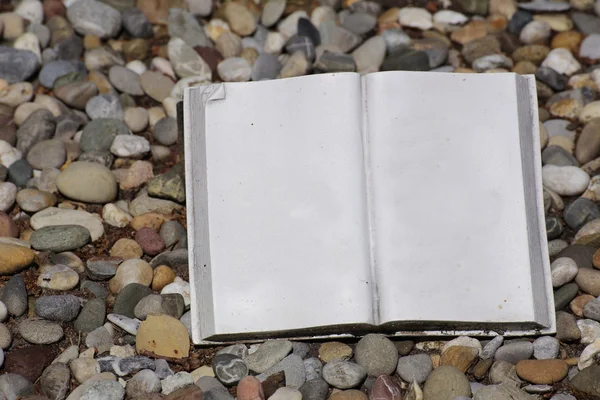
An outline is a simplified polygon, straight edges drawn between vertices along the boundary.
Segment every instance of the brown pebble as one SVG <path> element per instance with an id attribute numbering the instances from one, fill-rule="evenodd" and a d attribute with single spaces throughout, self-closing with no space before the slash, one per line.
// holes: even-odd
<path id="1" fill-rule="evenodd" d="M 266 380 L 262 382 L 262 387 L 264 395 L 267 399 L 273 395 L 277 389 L 281 388 L 286 386 L 285 379 L 285 375 L 284 371 L 280 371 L 280 372 L 270 375 Z"/>
<path id="2" fill-rule="evenodd" d="M 148 213 L 142 214 L 134 217 L 130 223 L 130 226 L 136 231 L 144 227 L 148 227 L 155 231 L 159 230 L 163 222 L 171 220 L 169 215 L 153 212 Z"/>
<path id="3" fill-rule="evenodd" d="M 46 21 L 55 16 L 60 16 L 64 17 L 66 12 L 66 8 L 61 0 L 43 0 L 43 13 Z"/>
<path id="4" fill-rule="evenodd" d="M 487 374 L 490 368 L 493 363 L 493 359 L 491 357 L 490 359 L 484 360 L 480 360 L 473 366 L 472 371 L 473 375 L 478 379 L 484 379 Z"/>
<path id="5" fill-rule="evenodd" d="M 358 390 L 352 389 L 350 390 L 345 390 L 336 392 L 332 394 L 329 398 L 329 400 L 368 400 L 368 399 L 367 395 L 363 392 Z"/>
<path id="6" fill-rule="evenodd" d="M 256 378 L 252 376 L 246 376 L 238 383 L 237 390 L 237 400 L 265 400 L 263 389 L 260 381 Z"/>
<path id="7" fill-rule="evenodd" d="M 568 372 L 568 364 L 562 360 L 552 359 L 547 359 L 545 360 L 521 360 L 516 365 L 516 371 L 518 376 L 523 379 L 534 384 L 553 384 L 560 381 L 565 378 Z"/>
<path id="8" fill-rule="evenodd" d="M 175 272 L 168 266 L 165 265 L 161 265 L 155 268 L 153 273 L 152 290 L 159 292 L 167 285 L 173 282 L 176 276 Z"/>
<path id="9" fill-rule="evenodd" d="M 565 363 L 569 366 L 575 366 L 577 365 L 579 361 L 579 357 L 573 357 L 565 359 L 564 358 Z"/>
<path id="10" fill-rule="evenodd" d="M 124 260 L 141 258 L 143 255 L 143 251 L 139 244 L 135 240 L 127 238 L 121 238 L 113 245 L 110 251 L 110 256 L 122 258 Z"/>
<path id="11" fill-rule="evenodd" d="M 217 65 L 223 60 L 223 56 L 215 49 L 211 47 L 196 46 L 194 49 L 202 58 L 209 66 L 214 75 L 217 73 Z"/>
<path id="12" fill-rule="evenodd" d="M 570 302 L 569 307 L 570 309 L 573 313 L 574 314 L 579 317 L 583 317 L 583 309 L 585 305 L 586 304 L 590 301 L 595 299 L 595 297 L 591 295 L 587 294 L 584 294 L 577 297 Z"/>
<path id="13" fill-rule="evenodd" d="M 350 359 L 353 353 L 352 348 L 344 343 L 338 342 L 327 342 L 320 345 L 319 350 L 318 349 L 319 358 L 326 363 L 328 363 L 334 360 L 346 360 Z"/>
<path id="14" fill-rule="evenodd" d="M 551 46 L 553 49 L 558 48 L 565 48 L 569 50 L 573 53 L 578 53 L 580 45 L 583 39 L 583 35 L 581 33 L 574 31 L 568 31 L 566 32 L 560 32 L 552 39 Z"/>
<path id="15" fill-rule="evenodd" d="M 91 50 L 99 47 L 102 45 L 101 41 L 97 36 L 88 34 L 84 36 L 83 43 L 85 49 L 87 50 Z"/>
<path id="16" fill-rule="evenodd" d="M 13 237 L 15 238 L 19 236 L 19 230 L 17 226 L 11 217 L 5 213 L 0 211 L 0 237 Z"/>
<path id="17" fill-rule="evenodd" d="M 135 235 L 135 240 L 141 247 L 145 254 L 152 256 L 159 254 L 164 248 L 164 242 L 160 235 L 156 232 L 150 228 L 144 227 L 137 231 Z"/>
<path id="18" fill-rule="evenodd" d="M 201 389 L 195 385 L 185 387 L 181 388 L 169 394 L 166 398 L 168 400 L 202 400 L 203 397 Z"/>
<path id="19" fill-rule="evenodd" d="M 469 366 L 474 362 L 478 355 L 478 351 L 476 348 L 467 346 L 451 346 L 444 351 L 441 356 L 440 365 L 450 365 L 456 367 L 464 373 L 468 370 Z"/>
<path id="20" fill-rule="evenodd" d="M 52 361 L 56 355 L 52 347 L 39 345 L 30 346 L 12 350 L 6 354 L 4 372 L 19 374 L 34 383 L 41 375 L 43 371 Z"/>

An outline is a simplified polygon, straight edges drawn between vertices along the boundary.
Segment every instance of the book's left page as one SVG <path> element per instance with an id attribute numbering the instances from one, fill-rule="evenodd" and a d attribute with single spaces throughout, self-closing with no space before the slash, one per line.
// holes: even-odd
<path id="1" fill-rule="evenodd" d="M 192 297 L 193 342 L 232 338 L 245 339 L 297 333 L 307 329 L 322 333 L 331 333 L 347 325 L 372 323 L 372 312 L 369 245 L 361 124 L 361 82 L 358 73 L 322 75 L 252 83 L 226 83 L 188 89 L 184 101 L 188 219 Z"/>

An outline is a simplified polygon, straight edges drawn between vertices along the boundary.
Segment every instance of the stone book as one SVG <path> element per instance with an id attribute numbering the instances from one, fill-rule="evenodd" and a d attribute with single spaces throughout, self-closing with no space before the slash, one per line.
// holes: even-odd
<path id="1" fill-rule="evenodd" d="M 277 337 L 299 338 L 359 336 L 372 331 L 392 335 L 517 335 L 554 333 L 555 319 L 543 207 L 538 113 L 534 77 L 512 74 L 464 74 L 393 71 L 362 75 L 354 73 L 324 74 L 269 81 L 213 84 L 186 89 L 183 106 L 193 342 L 201 343 L 260 340 Z"/>

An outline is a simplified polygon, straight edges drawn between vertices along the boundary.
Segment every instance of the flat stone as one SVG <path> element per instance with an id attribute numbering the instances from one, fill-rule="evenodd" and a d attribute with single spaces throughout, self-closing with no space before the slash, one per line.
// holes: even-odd
<path id="1" fill-rule="evenodd" d="M 81 300 L 75 296 L 71 295 L 52 295 L 48 296 L 42 296 L 37 299 L 35 303 L 35 311 L 38 316 L 51 321 L 69 322 L 75 319 L 78 315 L 81 309 Z"/>
<path id="2" fill-rule="evenodd" d="M 339 342 L 327 342 L 319 345 L 319 358 L 327 363 L 336 360 L 348 361 L 353 355 L 353 351 L 351 347 L 346 344 Z"/>
<path id="3" fill-rule="evenodd" d="M 231 354 L 219 354 L 213 359 L 212 366 L 216 377 L 225 385 L 230 386 L 238 383 L 240 380 L 248 375 L 248 368 L 243 360 L 238 356 Z"/>
<path id="4" fill-rule="evenodd" d="M 110 81 L 119 91 L 136 96 L 140 96 L 144 94 L 143 89 L 141 85 L 140 76 L 136 73 L 122 66 L 116 65 L 111 67 L 108 74 Z"/>
<path id="5" fill-rule="evenodd" d="M 415 381 L 418 383 L 424 383 L 433 369 L 433 366 L 431 358 L 428 354 L 417 354 L 403 357 L 400 357 L 396 370 L 399 376 L 406 382 L 411 382 Z"/>
<path id="6" fill-rule="evenodd" d="M 118 292 L 113 308 L 113 313 L 123 315 L 131 318 L 135 318 L 134 311 L 135 307 L 141 299 L 152 293 L 151 289 L 145 285 L 137 283 L 129 283 Z"/>
<path id="7" fill-rule="evenodd" d="M 82 400 L 122 400 L 125 396 L 125 389 L 119 382 L 113 381 L 103 380 L 91 382 L 84 390 L 80 398 Z"/>
<path id="8" fill-rule="evenodd" d="M 23 277 L 19 274 L 11 277 L 4 287 L 1 298 L 2 302 L 5 304 L 9 314 L 19 317 L 23 315 L 27 310 L 28 305 L 27 296 L 27 291 Z"/>
<path id="9" fill-rule="evenodd" d="M 190 46 L 210 46 L 212 45 L 205 32 L 194 16 L 185 10 L 177 8 L 170 8 L 168 14 L 168 30 L 169 36 L 180 38 Z"/>
<path id="10" fill-rule="evenodd" d="M 495 360 L 500 360 L 509 362 L 515 364 L 519 361 L 529 359 L 533 354 L 533 343 L 526 341 L 519 341 L 505 344 L 497 350 L 495 356 Z"/>
<path id="11" fill-rule="evenodd" d="M 85 106 L 85 110 L 88 116 L 93 120 L 103 118 L 112 118 L 122 120 L 124 115 L 123 106 L 121 105 L 120 98 L 114 93 L 108 93 L 106 94 L 100 94 L 89 99 Z"/>
<path id="12" fill-rule="evenodd" d="M 131 379 L 127 381 L 126 389 L 126 393 L 129 398 L 145 397 L 151 393 L 159 393 L 161 390 L 161 383 L 160 379 L 155 372 L 149 369 L 143 369 L 135 374 Z"/>
<path id="13" fill-rule="evenodd" d="M 35 253 L 31 250 L 25 247 L 12 244 L 0 243 L 0 275 L 11 275 L 20 271 L 29 266 L 35 260 Z"/>
<path id="14" fill-rule="evenodd" d="M 149 286 L 152 281 L 153 271 L 150 265 L 146 261 L 139 259 L 130 259 L 121 263 L 117 269 L 116 274 L 110 281 L 109 284 L 110 290 L 114 293 L 118 293 L 126 286 L 133 283 L 145 286 Z"/>
<path id="15" fill-rule="evenodd" d="M 74 323 L 74 327 L 78 332 L 87 333 L 92 331 L 102 326 L 106 315 L 106 308 L 105 301 L 101 298 L 94 298 L 96 299 L 91 299 L 86 302 Z"/>
<path id="16" fill-rule="evenodd" d="M 284 372 L 286 386 L 291 388 L 298 389 L 303 385 L 306 380 L 306 370 L 302 358 L 294 354 L 290 354 L 282 360 L 266 371 L 256 377 L 261 382 L 267 381 L 272 376 L 282 371 Z"/>
<path id="17" fill-rule="evenodd" d="M 48 321 L 40 319 L 29 319 L 22 321 L 19 325 L 19 334 L 27 341 L 34 344 L 51 344 L 59 341 L 64 335 L 62 327 L 58 324 Z"/>
<path id="18" fill-rule="evenodd" d="M 211 68 L 208 65 L 192 47 L 185 43 L 182 39 L 175 37 L 170 40 L 168 46 L 168 54 L 177 75 L 181 78 L 193 76 L 201 76 L 206 78 L 206 80 L 210 80 L 212 76 Z"/>
<path id="19" fill-rule="evenodd" d="M 126 9 L 122 11 L 121 15 L 123 20 L 123 26 L 128 33 L 134 37 L 139 38 L 144 38 L 148 39 L 153 36 L 152 25 L 144 14 L 140 9 L 133 7 Z"/>
<path id="20" fill-rule="evenodd" d="M 95 241 L 101 237 L 104 233 L 104 228 L 102 224 L 102 221 L 97 214 L 93 214 L 80 210 L 73 210 L 50 207 L 34 214 L 30 220 L 31 227 L 36 230 L 48 226 L 64 225 L 66 223 L 74 225 L 80 225 L 88 229 L 90 233 L 92 241 Z"/>
<path id="21" fill-rule="evenodd" d="M 284 358 L 288 354 L 291 352 L 292 348 L 291 342 L 284 340 L 267 340 L 259 347 L 257 351 L 245 358 L 245 361 L 248 366 L 249 370 L 257 373 L 261 373 L 266 371 Z"/>
<path id="22" fill-rule="evenodd" d="M 72 290 L 79 282 L 79 274 L 68 266 L 58 264 L 47 267 L 39 276 L 37 281 L 37 285 L 42 288 L 54 290 Z"/>
<path id="23" fill-rule="evenodd" d="M 533 342 L 534 352 L 534 358 L 540 360 L 549 359 L 553 359 L 557 357 L 559 352 L 560 347 L 560 343 L 556 338 L 548 336 L 543 336 L 538 338 Z"/>
<path id="24" fill-rule="evenodd" d="M 47 226 L 33 232 L 30 239 L 32 247 L 37 250 L 46 251 L 60 252 L 79 249 L 85 245 L 90 241 L 90 234 L 86 227 L 79 225 L 62 225 L 58 226 Z"/>
<path id="25" fill-rule="evenodd" d="M 69 368 L 65 364 L 59 363 L 55 363 L 46 368 L 43 373 L 40 382 L 41 391 L 49 398 L 56 399 L 64 399 L 70 393 L 70 382 L 71 376 Z"/>
<path id="26" fill-rule="evenodd" d="M 49 139 L 51 138 L 55 131 L 56 126 L 55 119 L 51 112 L 45 109 L 40 109 L 33 112 L 21 125 L 16 132 L 17 142 L 16 148 L 25 155 L 38 142 Z"/>
<path id="27" fill-rule="evenodd" d="M 180 321 L 172 317 L 164 315 L 149 315 L 146 320 L 141 323 L 136 338 L 136 351 L 140 354 L 147 352 L 160 356 L 176 358 L 184 358 L 189 356 L 190 341 L 188 333 L 186 329 Z"/>
<path id="28" fill-rule="evenodd" d="M 80 35 L 94 35 L 102 39 L 116 36 L 121 27 L 121 14 L 113 8 L 101 2 L 93 0 L 81 0 L 76 2 L 67 9 L 67 16 L 73 27 Z"/>
<path id="29" fill-rule="evenodd" d="M 367 375 L 367 372 L 365 368 L 355 363 L 344 361 L 334 361 L 323 366 L 323 379 L 330 385 L 339 389 L 349 389 L 357 386 L 364 381 Z"/>

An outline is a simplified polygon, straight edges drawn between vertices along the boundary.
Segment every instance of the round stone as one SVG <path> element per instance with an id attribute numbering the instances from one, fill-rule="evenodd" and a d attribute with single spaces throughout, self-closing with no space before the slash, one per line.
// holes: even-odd
<path id="1" fill-rule="evenodd" d="M 112 172 L 107 168 L 97 163 L 85 162 L 74 162 L 61 172 L 56 181 L 57 189 L 65 196 L 80 201 L 92 203 L 106 203 L 115 199 L 117 195 L 117 184 L 116 179 Z"/>
<path id="2" fill-rule="evenodd" d="M 554 360 L 522 360 L 517 363 L 516 367 L 516 371 L 519 377 L 529 382 L 536 384 L 553 384 L 560 381 L 565 378 L 568 372 L 568 366 L 565 361 L 553 359 Z"/>
<path id="3" fill-rule="evenodd" d="M 153 276 L 153 271 L 151 266 L 146 261 L 139 259 L 131 259 L 123 262 L 119 266 L 114 277 L 110 280 L 109 284 L 110 290 L 114 293 L 118 293 L 126 286 L 132 283 L 135 283 L 147 286 L 151 284 Z"/>
<path id="4" fill-rule="evenodd" d="M 125 388 L 119 382 L 110 380 L 100 380 L 96 381 L 90 382 L 85 387 L 81 395 L 80 400 L 123 400 L 125 397 Z"/>
<path id="5" fill-rule="evenodd" d="M 140 81 L 143 89 L 146 94 L 156 101 L 161 102 L 169 96 L 174 86 L 173 81 L 168 77 L 160 72 L 146 71 L 140 75 Z"/>
<path id="6" fill-rule="evenodd" d="M 154 274 L 152 282 L 152 290 L 158 291 L 162 291 L 164 287 L 174 282 L 176 275 L 174 271 L 169 267 L 165 265 L 160 265 L 154 270 Z"/>
<path id="7" fill-rule="evenodd" d="M 545 186 L 560 195 L 569 196 L 579 195 L 587 189 L 590 178 L 588 174 L 578 167 L 570 166 L 565 166 L 545 165 L 542 169 L 542 179 Z"/>
<path id="8" fill-rule="evenodd" d="M 143 369 L 134 375 L 131 379 L 127 381 L 126 388 L 126 393 L 128 398 L 134 398 L 145 397 L 151 393 L 159 393 L 162 388 L 160 379 L 155 372 L 149 369 Z"/>
<path id="9" fill-rule="evenodd" d="M 364 367 L 370 376 L 388 375 L 392 374 L 398 363 L 398 355 L 397 350 L 393 343 L 386 337 L 380 334 L 368 334 L 357 343 L 355 350 L 355 359 L 358 364 Z"/>
<path id="10" fill-rule="evenodd" d="M 81 225 L 88 229 L 91 235 L 92 242 L 98 240 L 104 233 L 104 228 L 101 219 L 98 214 L 94 214 L 81 210 L 75 210 L 52 207 L 49 207 L 33 215 L 30 220 L 30 226 L 35 230 L 40 229 L 46 226 L 65 225 L 63 224 Z"/>
<path id="11" fill-rule="evenodd" d="M 177 142 L 178 136 L 177 121 L 173 118 L 169 117 L 165 117 L 157 122 L 153 129 L 153 135 L 156 141 L 163 145 L 168 146 L 175 144 Z"/>
<path id="12" fill-rule="evenodd" d="M 111 153 L 119 157 L 138 157 L 150 151 L 150 145 L 147 139 L 141 136 L 131 135 L 117 135 L 114 140 L 110 148 Z"/>
<path id="13" fill-rule="evenodd" d="M 551 271 L 552 281 L 553 287 L 559 287 L 564 285 L 572 281 L 576 277 L 579 270 L 576 263 L 571 258 L 565 257 L 560 257 L 553 261 L 551 265 Z"/>
<path id="14" fill-rule="evenodd" d="M 471 397 L 471 389 L 469 381 L 465 375 L 457 368 L 452 366 L 440 366 L 431 372 L 425 383 L 423 390 L 423 395 L 425 399 L 454 399 L 460 396 Z"/>
<path id="15" fill-rule="evenodd" d="M 212 364 L 215 375 L 222 383 L 228 386 L 232 386 L 248 375 L 248 368 L 242 358 L 232 354 L 217 354 L 213 360 Z"/>
<path id="16" fill-rule="evenodd" d="M 556 338 L 548 336 L 543 336 L 538 338 L 533 342 L 534 352 L 534 358 L 539 360 L 546 359 L 553 359 L 557 357 L 559 352 L 560 346 L 560 342 Z"/>
<path id="17" fill-rule="evenodd" d="M 131 131 L 135 133 L 144 131 L 147 128 L 149 120 L 148 113 L 146 109 L 141 107 L 130 107 L 125 109 L 124 116 L 124 121 L 127 126 Z"/>
<path id="18" fill-rule="evenodd" d="M 64 333 L 62 328 L 59 324 L 41 319 L 29 319 L 22 321 L 19 325 L 19 334 L 27 341 L 34 344 L 50 344 L 58 342 L 63 337 Z"/>
<path id="19" fill-rule="evenodd" d="M 106 305 L 104 299 L 98 298 L 94 298 L 87 301 L 76 320 L 74 323 L 74 328 L 79 332 L 86 333 L 91 332 L 103 325 L 106 314 Z"/>
<path id="20" fill-rule="evenodd" d="M 350 359 L 353 353 L 352 348 L 344 343 L 338 342 L 327 342 L 320 345 L 319 350 L 319 358 L 323 361 L 327 363 L 331 362 L 335 360 L 339 360 L 346 361 Z"/>
<path id="21" fill-rule="evenodd" d="M 11 182 L 0 182 L 0 211 L 5 212 L 9 211 L 16 199 L 17 193 L 17 188 L 15 184 Z"/>
<path id="22" fill-rule="evenodd" d="M 125 260 L 134 259 L 140 259 L 143 255 L 143 251 L 139 244 L 135 240 L 127 238 L 121 238 L 115 242 L 110 251 L 110 256 L 115 257 L 121 258 Z"/>
<path id="23" fill-rule="evenodd" d="M 228 23 L 234 32 L 242 36 L 247 36 L 253 33 L 256 29 L 256 20 L 248 8 L 239 3 L 229 2 L 231 3 L 226 3 L 224 13 Z"/>
<path id="24" fill-rule="evenodd" d="M 86 105 L 85 110 L 88 116 L 93 120 L 101 118 L 112 118 L 122 120 L 123 118 L 123 107 L 121 104 L 119 96 L 113 93 L 108 93 L 106 94 L 101 94 L 90 98 Z"/>
<path id="25" fill-rule="evenodd" d="M 158 233 L 149 228 L 145 227 L 137 231 L 135 237 L 136 242 L 140 245 L 144 252 L 145 253 L 151 256 L 154 256 L 160 253 L 164 248 L 164 242 Z"/>

